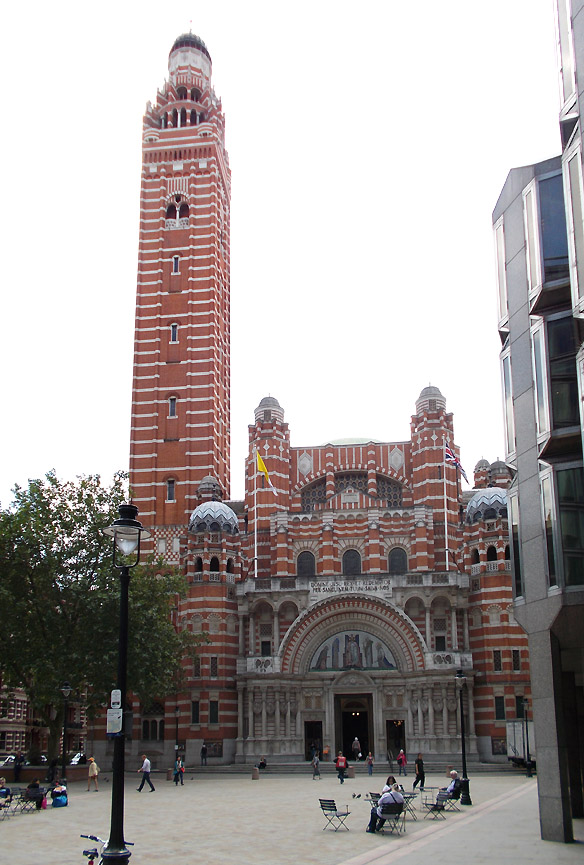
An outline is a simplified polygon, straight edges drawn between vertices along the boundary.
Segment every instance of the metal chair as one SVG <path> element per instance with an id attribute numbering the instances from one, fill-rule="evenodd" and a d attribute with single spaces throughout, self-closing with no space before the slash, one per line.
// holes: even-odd
<path id="1" fill-rule="evenodd" d="M 444 812 L 446 809 L 446 803 L 448 799 L 448 794 L 444 791 L 439 791 L 435 802 L 423 803 L 427 809 L 427 812 L 424 816 L 424 820 L 430 816 L 434 819 L 441 818 L 445 820 Z"/>
<path id="2" fill-rule="evenodd" d="M 321 809 L 327 820 L 327 822 L 323 828 L 323 831 L 331 826 L 336 832 L 341 827 L 349 831 L 349 827 L 344 824 L 351 811 L 346 810 L 344 811 L 339 811 L 334 800 L 326 799 L 319 799 Z"/>

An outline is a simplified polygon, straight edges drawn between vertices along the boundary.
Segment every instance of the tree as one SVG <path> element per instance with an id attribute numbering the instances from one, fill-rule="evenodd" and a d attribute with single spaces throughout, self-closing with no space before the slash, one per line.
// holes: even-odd
<path id="1" fill-rule="evenodd" d="M 109 700 L 109 694 L 116 682 L 118 649 L 119 597 L 119 574 L 112 569 L 112 542 L 101 531 L 118 517 L 117 506 L 127 498 L 126 475 L 118 472 L 110 486 L 103 486 L 99 476 L 84 476 L 68 482 L 59 481 L 53 471 L 43 479 L 30 481 L 27 489 L 15 487 L 12 507 L 0 511 L 0 672 L 4 687 L 24 687 L 34 712 L 50 730 L 49 756 L 55 755 L 62 722 L 63 703 L 59 688 L 68 680 L 76 694 L 82 697 L 91 716 Z M 133 570 L 130 585 L 128 688 L 146 704 L 175 691 L 184 652 L 194 650 L 192 635 L 174 629 L 170 615 L 185 587 L 183 577 L 151 560 Z"/>

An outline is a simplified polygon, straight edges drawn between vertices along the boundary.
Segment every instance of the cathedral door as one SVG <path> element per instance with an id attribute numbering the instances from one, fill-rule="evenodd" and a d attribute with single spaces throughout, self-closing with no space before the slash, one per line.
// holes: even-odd
<path id="1" fill-rule="evenodd" d="M 371 750 L 374 754 L 372 694 L 353 694 L 347 695 L 337 694 L 335 698 L 335 757 L 340 749 L 348 759 L 353 760 L 352 743 L 356 737 L 359 741 L 363 758 Z"/>
<path id="2" fill-rule="evenodd" d="M 305 724 L 305 739 L 304 743 L 305 759 L 311 761 L 315 749 L 318 754 L 319 758 L 322 758 L 322 721 L 307 721 Z"/>

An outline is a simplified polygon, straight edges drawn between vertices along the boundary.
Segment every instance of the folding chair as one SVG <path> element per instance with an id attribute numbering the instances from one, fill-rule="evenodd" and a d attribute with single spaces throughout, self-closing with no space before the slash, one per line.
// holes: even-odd
<path id="1" fill-rule="evenodd" d="M 460 787 L 456 787 L 452 793 L 448 795 L 445 805 L 447 810 L 455 811 L 459 811 L 461 810 L 458 805 L 460 799 L 461 793 Z"/>
<path id="2" fill-rule="evenodd" d="M 377 806 L 379 798 L 380 798 L 381 794 L 379 793 L 373 792 L 369 792 L 367 797 L 366 798 L 371 802 L 373 806 Z"/>
<path id="3" fill-rule="evenodd" d="M 380 819 L 385 821 L 377 830 L 384 834 L 386 830 L 391 834 L 405 832 L 405 810 L 404 803 L 389 803 L 383 804 Z"/>
<path id="4" fill-rule="evenodd" d="M 446 808 L 446 803 L 448 799 L 448 794 L 444 791 L 439 791 L 435 803 L 424 803 L 427 810 L 427 812 L 424 817 L 425 819 L 430 816 L 434 819 L 441 818 L 445 820 L 444 812 Z"/>
<path id="5" fill-rule="evenodd" d="M 350 813 L 348 810 L 343 811 L 339 811 L 334 800 L 326 799 L 319 799 L 321 809 L 327 820 L 327 824 L 323 827 L 323 831 L 329 827 L 333 827 L 335 831 L 342 827 L 349 831 L 349 827 L 345 825 L 345 822 Z"/>

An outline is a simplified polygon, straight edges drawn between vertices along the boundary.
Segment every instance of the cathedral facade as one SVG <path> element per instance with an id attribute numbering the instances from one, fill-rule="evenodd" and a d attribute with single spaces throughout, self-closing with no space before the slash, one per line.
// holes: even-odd
<path id="1" fill-rule="evenodd" d="M 464 713 L 469 760 L 506 760 L 505 720 L 522 717 L 523 699 L 530 694 L 526 639 L 513 618 L 506 493 L 512 475 L 503 463 L 478 462 L 472 492 L 462 492 L 453 418 L 438 387 L 428 386 L 417 397 L 408 441 L 341 440 L 312 447 L 292 448 L 282 405 L 272 396 L 260 400 L 250 425 L 244 500 L 231 501 L 229 487 L 230 433 L 230 176 L 221 103 L 211 87 L 211 57 L 202 40 L 190 33 L 177 38 L 169 55 L 169 77 L 144 116 L 140 231 L 131 440 L 130 483 L 141 521 L 153 532 L 152 551 L 185 573 L 188 589 L 174 611 L 176 627 L 205 635 L 196 658 L 185 658 L 183 691 L 149 708 L 133 702 L 131 753 L 148 752 L 155 766 L 170 765 L 177 748 L 189 764 L 197 762 L 203 742 L 211 761 L 255 763 L 262 754 L 272 763 L 305 760 L 315 746 L 329 760 L 341 749 L 350 757 L 354 737 L 380 761 L 402 749 L 449 762 L 460 755 L 461 705 Z"/>

